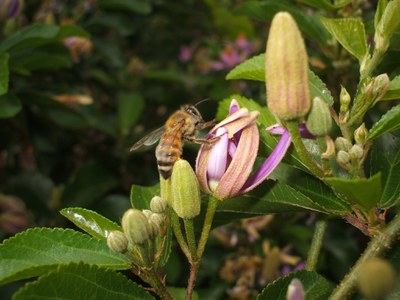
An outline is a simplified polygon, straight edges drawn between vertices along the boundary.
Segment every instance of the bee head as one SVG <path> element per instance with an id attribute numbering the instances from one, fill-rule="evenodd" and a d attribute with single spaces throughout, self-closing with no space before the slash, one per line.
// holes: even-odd
<path id="1" fill-rule="evenodd" d="M 202 117 L 200 113 L 196 107 L 192 105 L 185 105 L 183 108 L 186 112 L 190 114 L 196 121 L 196 126 L 199 123 L 203 122 L 203 121 Z"/>

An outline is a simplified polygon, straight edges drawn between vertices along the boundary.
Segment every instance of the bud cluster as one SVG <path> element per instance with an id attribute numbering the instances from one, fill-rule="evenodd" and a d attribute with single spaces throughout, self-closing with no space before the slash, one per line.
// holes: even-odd
<path id="1" fill-rule="evenodd" d="M 355 145 L 349 140 L 343 137 L 339 137 L 335 140 L 336 158 L 339 165 L 353 174 L 357 173 L 367 153 L 366 137 L 368 132 L 366 128 L 364 122 L 360 127 L 355 130 L 354 135 Z"/>
<path id="2" fill-rule="evenodd" d="M 126 211 L 121 219 L 122 231 L 111 231 L 107 238 L 107 245 L 113 251 L 130 255 L 133 260 L 143 262 L 146 266 L 154 260 L 154 244 L 157 237 L 159 236 L 163 237 L 165 234 L 165 223 L 166 217 L 165 212 L 167 204 L 165 200 L 158 196 L 152 198 L 150 205 L 150 210 L 147 209 L 141 210 L 131 208 Z"/>

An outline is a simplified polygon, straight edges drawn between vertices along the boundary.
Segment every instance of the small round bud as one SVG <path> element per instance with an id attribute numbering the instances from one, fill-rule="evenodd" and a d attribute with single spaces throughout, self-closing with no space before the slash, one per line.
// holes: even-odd
<path id="1" fill-rule="evenodd" d="M 368 134 L 368 131 L 364 123 L 362 125 L 355 130 L 354 135 L 355 142 L 359 145 L 364 145 L 366 141 L 366 138 Z"/>
<path id="2" fill-rule="evenodd" d="M 149 222 L 150 236 L 149 234 L 150 239 L 152 239 L 156 237 L 159 233 L 160 232 L 160 228 L 159 225 L 152 221 L 150 219 Z"/>
<path id="3" fill-rule="evenodd" d="M 124 232 L 129 242 L 133 243 L 137 243 L 141 244 L 150 237 L 150 231 L 148 219 L 142 211 L 135 209 L 128 209 L 124 214 L 122 218 L 121 224 Z"/>
<path id="4" fill-rule="evenodd" d="M 166 209 L 167 203 L 164 199 L 159 196 L 154 196 L 156 197 L 153 197 L 150 203 L 150 207 L 153 212 L 156 213 L 163 213 Z"/>
<path id="5" fill-rule="evenodd" d="M 364 151 L 362 147 L 358 145 L 354 145 L 349 151 L 348 154 L 349 154 L 351 159 L 354 160 L 359 160 L 363 157 Z"/>
<path id="6" fill-rule="evenodd" d="M 161 228 L 164 223 L 165 219 L 165 215 L 157 213 L 153 213 L 150 218 L 150 221 L 155 223 L 156 224 Z"/>
<path id="7" fill-rule="evenodd" d="M 340 112 L 343 113 L 347 112 L 349 110 L 349 106 L 351 102 L 351 98 L 350 95 L 344 87 L 342 85 L 340 95 Z"/>
<path id="8" fill-rule="evenodd" d="M 201 203 L 199 186 L 196 175 L 190 165 L 186 160 L 180 159 L 174 165 L 171 177 L 172 201 L 172 207 L 176 213 L 180 218 L 186 219 L 190 219 L 195 217 L 200 214 L 200 207 Z"/>
<path id="9" fill-rule="evenodd" d="M 107 237 L 107 244 L 110 249 L 115 252 L 121 253 L 125 253 L 127 251 L 128 245 L 128 240 L 124 234 L 123 232 L 117 231 L 112 231 Z"/>
<path id="10" fill-rule="evenodd" d="M 312 106 L 311 110 L 307 118 L 306 125 L 307 129 L 315 136 L 326 136 L 329 132 L 332 126 L 332 118 L 327 104 L 319 97 L 314 97 Z"/>
<path id="11" fill-rule="evenodd" d="M 335 146 L 338 151 L 342 150 L 347 152 L 348 151 L 349 151 L 352 146 L 352 143 L 350 141 L 343 137 L 338 137 L 335 141 Z"/>
<path id="12" fill-rule="evenodd" d="M 153 213 L 151 210 L 145 209 L 141 211 L 143 212 L 144 216 L 145 215 L 147 219 L 150 219 L 150 217 Z"/>
<path id="13" fill-rule="evenodd" d="M 305 300 L 305 297 L 304 288 L 300 280 L 296 278 L 295 278 L 293 279 L 292 279 L 288 287 L 287 292 L 286 299 L 289 300 Z"/>
<path id="14" fill-rule="evenodd" d="M 340 150 L 337 154 L 337 160 L 340 164 L 347 165 L 350 161 L 351 158 L 350 157 L 349 153 L 346 152 L 342 150 Z"/>
<path id="15" fill-rule="evenodd" d="M 366 297 L 373 299 L 385 299 L 388 294 L 392 291 L 396 284 L 396 276 L 395 271 L 391 264 L 385 260 L 380 258 L 368 258 L 360 267 L 357 277 L 357 282 L 360 292 Z"/>

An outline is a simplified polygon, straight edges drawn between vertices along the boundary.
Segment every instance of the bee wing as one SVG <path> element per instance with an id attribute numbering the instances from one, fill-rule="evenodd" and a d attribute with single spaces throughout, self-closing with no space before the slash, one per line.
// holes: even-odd
<path id="1" fill-rule="evenodd" d="M 130 149 L 130 151 L 134 151 L 138 149 L 143 146 L 148 146 L 152 145 L 158 141 L 164 132 L 165 131 L 165 127 L 164 126 L 155 130 L 144 137 L 134 144 Z"/>

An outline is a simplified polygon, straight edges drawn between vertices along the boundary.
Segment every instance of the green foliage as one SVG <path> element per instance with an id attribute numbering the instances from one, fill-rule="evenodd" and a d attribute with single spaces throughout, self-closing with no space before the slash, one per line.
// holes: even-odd
<path id="1" fill-rule="evenodd" d="M 91 238 L 87 235 L 68 229 L 35 228 L 27 231 L 5 241 L 0 246 L 0 283 L 4 284 L 12 281 L 34 277 L 44 274 L 56 269 L 60 265 L 75 262 L 85 261 L 87 263 L 94 264 L 116 270 L 128 269 L 129 267 L 127 258 L 110 250 L 104 242 Z"/>
<path id="2" fill-rule="evenodd" d="M 349 203 L 356 204 L 364 209 L 369 210 L 376 205 L 380 201 L 382 193 L 381 174 L 382 173 L 378 173 L 373 176 L 367 179 L 356 179 L 348 180 L 341 178 L 326 178 L 325 181 L 338 193 L 344 195 L 348 199 Z"/>
<path id="3" fill-rule="evenodd" d="M 58 268 L 46 275 L 42 276 L 36 281 L 27 285 L 21 289 L 15 294 L 13 299 L 62 299 L 77 299 L 81 298 L 110 299 L 138 299 L 149 300 L 154 298 L 139 285 L 129 280 L 121 274 L 108 269 L 82 263 L 71 263 L 64 265 L 60 265 Z"/>
<path id="4" fill-rule="evenodd" d="M 296 278 L 300 280 L 304 288 L 305 295 L 306 299 L 326 299 L 330 295 L 331 285 L 327 280 L 317 273 L 303 270 L 304 271 L 293 272 L 288 275 L 277 280 L 271 284 L 267 286 L 257 298 L 258 300 L 269 299 L 282 299 L 282 300 L 286 299 L 287 288 L 290 283 L 292 279 Z"/>
<path id="5" fill-rule="evenodd" d="M 353 55 L 360 60 L 368 53 L 368 50 L 364 25 L 361 20 L 357 19 L 348 18 L 344 19 L 334 19 L 322 18 L 321 20 L 325 27 L 342 46 Z"/>
<path id="6" fill-rule="evenodd" d="M 15 116 L 22 108 L 21 102 L 19 98 L 15 95 L 11 93 L 10 93 L 0 96 L 0 118 L 10 118 Z"/>
<path id="7" fill-rule="evenodd" d="M 372 141 L 373 140 L 384 134 L 390 133 L 399 129 L 400 129 L 400 105 L 398 105 L 393 107 L 382 116 L 379 121 L 376 122 L 371 129 L 368 134 L 368 140 Z"/>
<path id="8" fill-rule="evenodd" d="M 88 233 L 94 237 L 104 241 L 106 241 L 107 237 L 111 231 L 122 231 L 121 227 L 115 223 L 93 211 L 81 208 L 66 208 L 60 211 L 61 214 L 68 219 L 78 227 Z"/>

